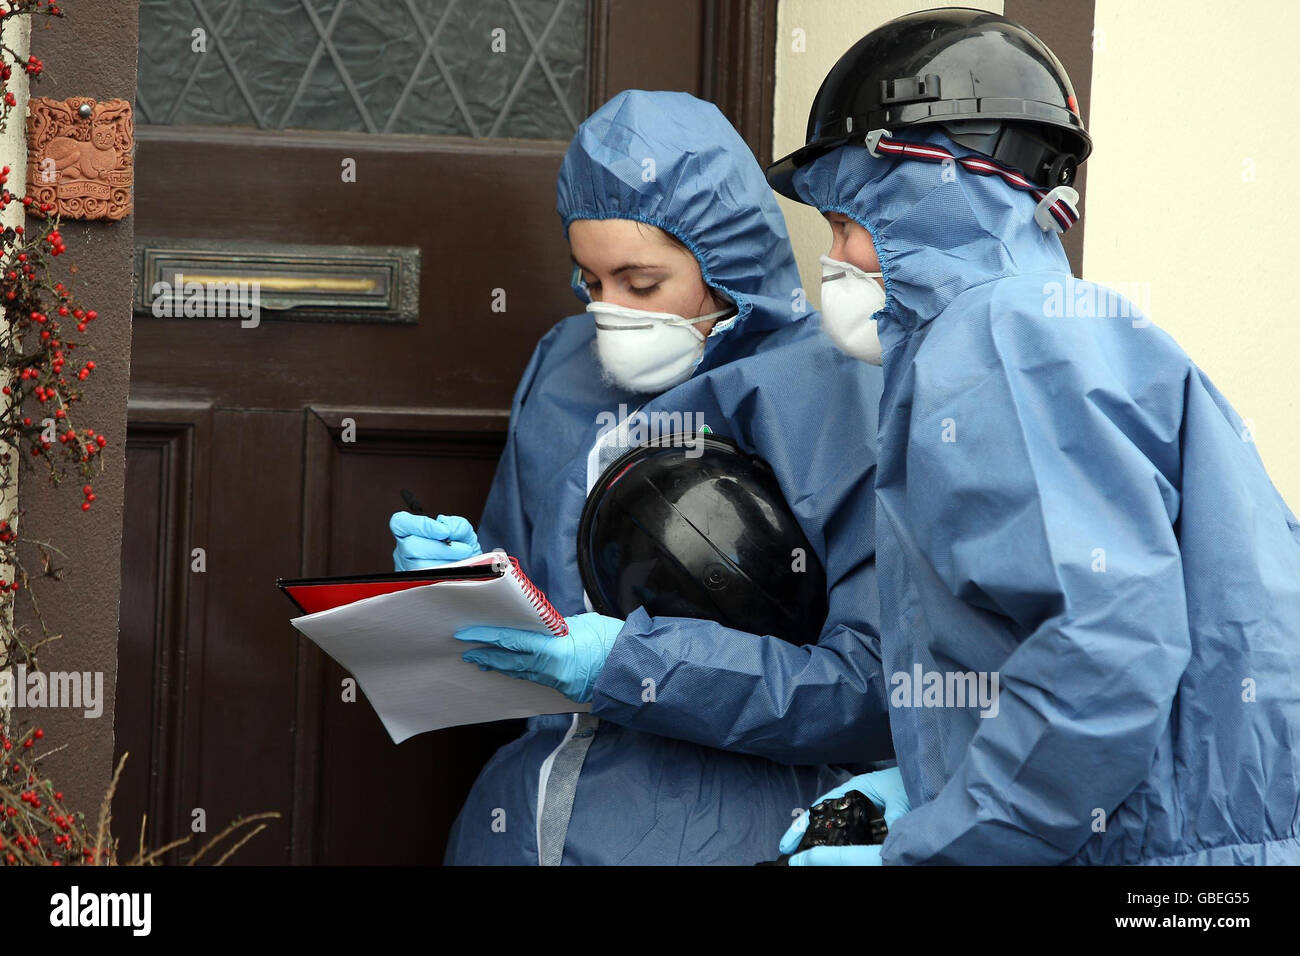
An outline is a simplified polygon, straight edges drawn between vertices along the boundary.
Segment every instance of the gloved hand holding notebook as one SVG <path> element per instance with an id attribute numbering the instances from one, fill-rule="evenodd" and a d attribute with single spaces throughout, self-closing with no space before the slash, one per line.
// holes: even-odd
<path id="1" fill-rule="evenodd" d="M 396 743 L 421 732 L 451 726 L 554 713 L 587 712 L 590 705 L 576 704 L 552 688 L 478 668 L 462 660 L 465 644 L 452 638 L 455 632 L 472 626 L 507 627 L 561 636 L 567 632 L 564 620 L 511 557 L 498 550 L 432 569 L 357 576 L 279 580 L 278 585 L 303 613 L 290 622 L 352 674 Z"/>

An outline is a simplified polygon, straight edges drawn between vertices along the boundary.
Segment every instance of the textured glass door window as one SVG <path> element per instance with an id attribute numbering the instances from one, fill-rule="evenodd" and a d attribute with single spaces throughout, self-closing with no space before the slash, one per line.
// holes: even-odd
<path id="1" fill-rule="evenodd" d="M 141 0 L 139 11 L 140 44 L 137 121 L 157 125 L 193 124 L 464 136 L 569 139 L 586 110 L 587 0 Z"/>

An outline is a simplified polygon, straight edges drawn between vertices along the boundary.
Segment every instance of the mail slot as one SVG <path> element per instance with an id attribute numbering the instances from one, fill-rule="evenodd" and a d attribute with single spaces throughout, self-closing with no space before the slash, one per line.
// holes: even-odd
<path id="1" fill-rule="evenodd" d="M 263 319 L 400 324 L 416 324 L 418 317 L 420 250 L 416 247 L 333 246 L 215 240 L 137 239 L 135 258 L 135 314 L 142 316 L 183 319 L 226 319 L 235 315 L 234 303 L 255 300 Z"/>

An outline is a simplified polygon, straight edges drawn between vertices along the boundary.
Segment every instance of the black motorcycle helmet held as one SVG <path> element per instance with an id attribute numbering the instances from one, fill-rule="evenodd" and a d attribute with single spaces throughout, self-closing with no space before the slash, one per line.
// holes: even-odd
<path id="1" fill-rule="evenodd" d="M 667 435 L 626 452 L 610 465 L 593 486 L 581 516 L 578 540 L 578 561 L 584 589 L 597 612 L 625 618 L 640 606 L 653 616 L 695 617 L 752 633 L 774 635 L 796 644 L 816 643 L 827 613 L 826 582 L 823 568 L 786 503 L 771 468 L 761 459 L 744 453 L 733 440 L 703 433 Z"/>
<path id="2" fill-rule="evenodd" d="M 776 191 L 799 202 L 792 182 L 796 170 L 844 143 L 860 141 L 872 130 L 885 129 L 897 137 L 904 128 L 939 123 L 954 142 L 1017 170 L 1044 189 L 1071 185 L 1079 166 L 1091 151 L 1091 141 L 1079 116 L 1073 88 L 1061 63 L 1044 43 L 1019 24 L 997 14 L 969 8 L 943 8 L 918 12 L 891 20 L 862 38 L 837 61 L 822 83 L 810 112 L 805 146 L 768 166 L 767 179 Z"/>

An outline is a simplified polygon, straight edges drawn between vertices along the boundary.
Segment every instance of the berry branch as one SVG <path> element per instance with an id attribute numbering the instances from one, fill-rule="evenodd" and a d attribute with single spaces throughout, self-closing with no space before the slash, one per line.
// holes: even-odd
<path id="1" fill-rule="evenodd" d="M 94 347 L 69 334 L 87 333 L 99 314 L 79 303 L 71 286 L 78 267 L 69 264 L 65 281 L 54 276 L 55 259 L 67 252 L 57 211 L 51 203 L 14 195 L 7 186 L 11 168 L 0 168 L 0 216 L 19 201 L 28 217 L 39 217 L 39 228 L 17 224 L 0 229 L 0 425 L 0 568 L 13 568 L 12 581 L 0 574 L 0 677 L 14 691 L 16 674 L 38 672 L 37 649 L 63 635 L 50 633 L 17 550 L 19 542 L 36 545 L 44 577 L 61 578 L 52 553 L 64 554 L 48 542 L 18 537 L 16 529 L 22 514 L 16 505 L 18 472 L 39 462 L 46 476 L 56 487 L 73 471 L 82 483 L 80 509 L 88 512 L 96 498 L 91 480 L 100 473 L 107 438 L 80 420 L 83 384 L 95 370 L 95 361 L 80 358 Z M 130 860 L 118 861 L 119 843 L 110 833 L 111 804 L 127 755 L 118 762 L 92 833 L 83 813 L 69 811 L 62 792 L 36 768 L 38 761 L 58 751 L 36 752 L 46 733 L 39 727 L 20 735 L 11 732 L 9 702 L 0 700 L 0 865 L 151 865 L 189 842 L 193 834 L 147 851 L 142 820 L 138 851 Z M 63 16 L 60 6 L 45 0 L 10 0 L 0 13 L 0 133 L 4 132 L 20 100 L 9 85 L 18 67 L 31 83 L 41 78 L 44 66 L 36 55 L 24 56 L 5 41 L 5 27 L 21 15 Z M 271 811 L 235 821 L 188 859 L 194 864 L 229 837 L 240 836 L 214 860 L 218 866 L 280 814 Z M 29 642 L 13 620 L 13 601 L 20 589 L 28 596 L 41 636 Z"/>
<path id="2" fill-rule="evenodd" d="M 55 259 L 67 251 L 54 206 L 13 194 L 8 187 L 11 168 L 0 168 L 0 215 L 17 200 L 26 212 L 42 218 L 38 229 L 19 224 L 0 229 L 0 299 L 4 320 L 0 330 L 0 492 L 0 567 L 13 569 L 12 580 L 0 573 L 0 663 L 37 669 L 36 648 L 58 636 L 49 634 L 33 598 L 32 605 L 42 632 L 42 641 L 26 643 L 12 621 L 13 597 L 30 578 L 18 554 L 16 527 L 22 514 L 17 508 L 15 460 L 40 462 L 48 479 L 57 486 L 73 469 L 82 481 L 81 510 L 89 510 L 95 500 L 93 483 L 107 439 L 93 428 L 75 424 L 83 394 L 81 386 L 95 370 L 95 362 L 79 358 L 94 347 L 68 336 L 69 326 L 84 334 L 99 314 L 77 302 L 72 288 L 54 274 Z M 61 7 L 46 0 L 13 0 L 0 14 L 0 133 L 7 129 L 19 99 L 9 87 L 17 68 L 32 82 L 39 81 L 45 65 L 35 55 L 24 56 L 4 40 L 5 27 L 22 14 L 62 17 Z M 48 550 L 39 548 L 43 574 L 58 577 Z M 78 271 L 75 264 L 67 266 L 68 284 Z"/>
<path id="3" fill-rule="evenodd" d="M 38 772 L 36 764 L 44 755 L 32 756 L 35 743 L 46 736 L 40 727 L 15 740 L 0 736 L 0 830 L 0 865 L 156 865 L 166 853 L 191 843 L 192 834 L 148 851 L 143 842 L 144 819 L 137 851 L 129 860 L 119 860 L 120 842 L 111 835 L 111 804 L 127 754 L 120 759 L 101 806 L 93 832 L 83 813 L 70 811 L 64 803 L 64 794 Z M 236 851 L 268 825 L 265 821 L 280 818 L 278 812 L 265 812 L 237 819 L 205 844 L 185 862 L 193 866 L 236 833 L 256 824 L 232 845 L 225 847 L 213 865 L 222 865 Z"/>

